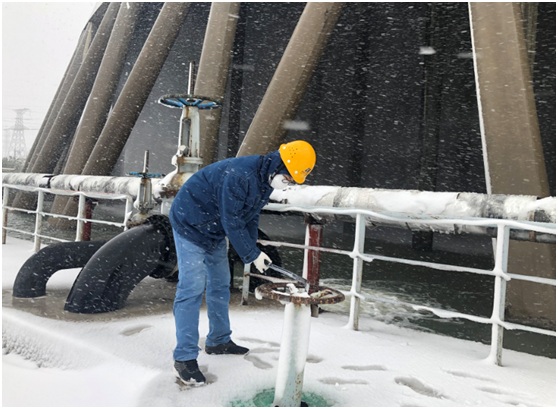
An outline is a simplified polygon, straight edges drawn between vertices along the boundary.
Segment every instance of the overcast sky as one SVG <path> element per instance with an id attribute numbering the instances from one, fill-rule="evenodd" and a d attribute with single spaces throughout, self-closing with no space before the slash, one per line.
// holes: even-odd
<path id="1" fill-rule="evenodd" d="M 28 150 L 47 111 L 71 59 L 81 33 L 95 8 L 96 2 L 2 2 L 2 127 L 4 136 L 5 129 L 13 126 L 15 122 L 15 109 L 27 108 L 31 110 L 24 117 L 24 125 L 33 129 L 25 132 Z"/>

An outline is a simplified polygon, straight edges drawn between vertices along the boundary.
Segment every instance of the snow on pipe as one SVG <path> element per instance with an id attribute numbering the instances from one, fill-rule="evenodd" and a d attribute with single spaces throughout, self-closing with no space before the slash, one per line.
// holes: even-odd
<path id="1" fill-rule="evenodd" d="M 293 186 L 283 190 L 275 190 L 271 196 L 271 201 L 296 206 L 309 206 L 364 209 L 381 213 L 404 214 L 408 216 L 446 218 L 489 218 L 550 223 L 556 223 L 556 197 L 539 198 L 525 195 L 491 195 L 476 193 L 452 192 L 432 192 L 412 190 L 379 189 L 332 186 Z M 74 175 L 31 174 L 26 173 L 3 173 L 2 183 L 7 184 L 49 188 L 62 190 L 79 191 L 86 193 L 103 193 L 124 194 L 136 197 L 139 190 L 140 180 L 135 177 L 121 177 Z M 159 183 L 160 179 L 152 178 L 153 185 Z"/>
<path id="2" fill-rule="evenodd" d="M 270 198 L 274 201 L 285 204 L 300 206 L 310 206 L 365 209 L 380 213 L 403 214 L 421 217 L 430 216 L 440 218 L 490 218 L 556 223 L 556 197 L 551 197 L 540 199 L 535 196 L 517 195 L 490 195 L 475 193 L 451 192 L 432 192 L 412 190 L 397 190 L 328 186 L 293 186 L 281 191 L 275 190 Z"/>
<path id="3" fill-rule="evenodd" d="M 407 218 L 469 219 L 474 218 L 503 219 L 533 222 L 556 223 L 556 197 L 549 197 L 540 199 L 535 196 L 519 195 L 491 195 L 476 193 L 452 192 L 432 192 L 412 190 L 398 190 L 329 186 L 293 186 L 283 190 L 275 190 L 271 196 L 271 202 L 304 207 L 314 206 L 318 207 L 355 208 Z M 16 173 L 2 174 L 2 184 L 9 184 L 93 193 L 118 193 L 137 197 L 141 180 L 135 177 L 120 177 L 73 175 L 59 175 Z M 492 235 L 492 228 L 462 226 L 417 224 L 412 226 L 412 230 L 423 230 L 450 233 L 470 233 Z M 555 242 L 554 235 L 518 231 L 512 232 L 512 239 L 546 242 Z M 374 220 L 379 224 L 383 224 L 411 228 L 404 220 Z M 162 179 L 152 179 L 152 184 L 157 185 Z"/>
<path id="4" fill-rule="evenodd" d="M 141 181 L 138 177 L 119 177 L 101 176 L 79 175 L 62 175 L 40 174 L 14 173 L 6 173 L 2 175 L 2 183 L 12 185 L 20 185 L 32 187 L 48 188 L 58 190 L 74 191 L 78 192 L 91 193 L 120 194 L 137 197 Z M 152 183 L 157 183 L 160 179 L 152 179 Z"/>
<path id="5" fill-rule="evenodd" d="M 395 190 L 324 186 L 293 186 L 281 191 L 275 190 L 271 196 L 271 202 L 302 207 L 321 207 L 369 210 L 384 215 L 393 216 L 397 219 L 368 218 L 371 224 L 401 226 L 413 230 L 429 230 L 447 233 L 464 233 L 483 234 L 493 236 L 496 228 L 489 227 L 446 224 L 437 224 L 406 221 L 410 218 L 421 219 L 463 219 L 480 218 L 513 220 L 527 222 L 556 223 L 556 197 L 549 197 L 540 199 L 535 196 L 517 195 L 490 195 L 474 193 L 452 192 L 431 192 L 411 190 Z M 512 239 L 554 243 L 556 235 L 550 234 L 518 230 L 512 230 Z M 268 207 L 273 211 L 273 206 Z"/>

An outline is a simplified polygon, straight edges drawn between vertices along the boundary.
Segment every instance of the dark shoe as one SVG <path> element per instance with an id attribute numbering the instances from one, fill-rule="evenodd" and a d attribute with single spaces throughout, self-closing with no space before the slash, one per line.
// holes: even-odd
<path id="1" fill-rule="evenodd" d="M 214 346 L 208 346 L 206 345 L 205 349 L 206 353 L 211 354 L 226 354 L 243 355 L 249 352 L 248 348 L 243 347 L 236 345 L 232 340 L 227 343 Z"/>
<path id="2" fill-rule="evenodd" d="M 174 366 L 175 373 L 181 382 L 187 385 L 196 386 L 200 386 L 206 383 L 206 379 L 199 369 L 198 365 L 197 360 L 190 360 L 188 361 L 175 361 Z"/>

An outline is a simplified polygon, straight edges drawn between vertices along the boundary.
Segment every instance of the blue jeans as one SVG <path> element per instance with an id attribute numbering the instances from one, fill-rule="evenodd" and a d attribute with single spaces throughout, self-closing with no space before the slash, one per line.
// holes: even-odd
<path id="1" fill-rule="evenodd" d="M 209 332 L 206 339 L 206 346 L 214 346 L 229 342 L 231 338 L 229 315 L 230 285 L 230 273 L 227 254 L 226 240 L 219 243 L 213 251 L 206 251 L 189 241 L 174 230 L 174 238 L 178 261 L 179 277 L 173 309 L 175 320 L 177 344 L 173 356 L 175 361 L 185 361 L 197 358 L 199 351 L 199 315 L 204 291 L 206 295 L 207 310 L 209 321 Z"/>

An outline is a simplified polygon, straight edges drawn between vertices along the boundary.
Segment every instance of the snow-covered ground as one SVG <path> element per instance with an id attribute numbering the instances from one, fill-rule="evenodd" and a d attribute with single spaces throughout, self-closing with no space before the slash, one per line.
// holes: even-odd
<path id="1" fill-rule="evenodd" d="M 2 405 L 7 406 L 160 406 L 216 407 L 251 404 L 255 396 L 274 387 L 277 370 L 283 319 L 283 307 L 278 303 L 267 301 L 259 302 L 252 298 L 250 306 L 239 306 L 237 293 L 233 298 L 231 313 L 234 340 L 252 350 L 245 356 L 211 356 L 200 352 L 199 363 L 210 384 L 188 390 L 177 383 L 171 369 L 174 343 L 174 326 L 171 308 L 173 285 L 163 280 L 145 279 L 134 291 L 126 308 L 117 312 L 93 315 L 80 315 L 63 312 L 62 305 L 77 273 L 75 269 L 62 271 L 54 275 L 47 286 L 47 296 L 36 300 L 12 300 L 11 288 L 19 268 L 32 254 L 31 242 L 8 238 L 8 243 L 2 246 L 2 276 L 3 298 L 2 321 L 3 342 L 2 373 Z M 305 368 L 304 389 L 306 397 L 319 396 L 327 405 L 372 407 L 399 406 L 472 406 L 487 407 L 510 406 L 556 406 L 556 360 L 504 349 L 504 367 L 499 367 L 487 362 L 490 346 L 388 325 L 362 316 L 360 323 L 361 330 L 356 332 L 346 328 L 348 316 L 334 313 L 324 313 L 317 319 L 312 319 L 308 360 Z M 202 311 L 200 334 L 207 334 L 208 322 Z"/>

